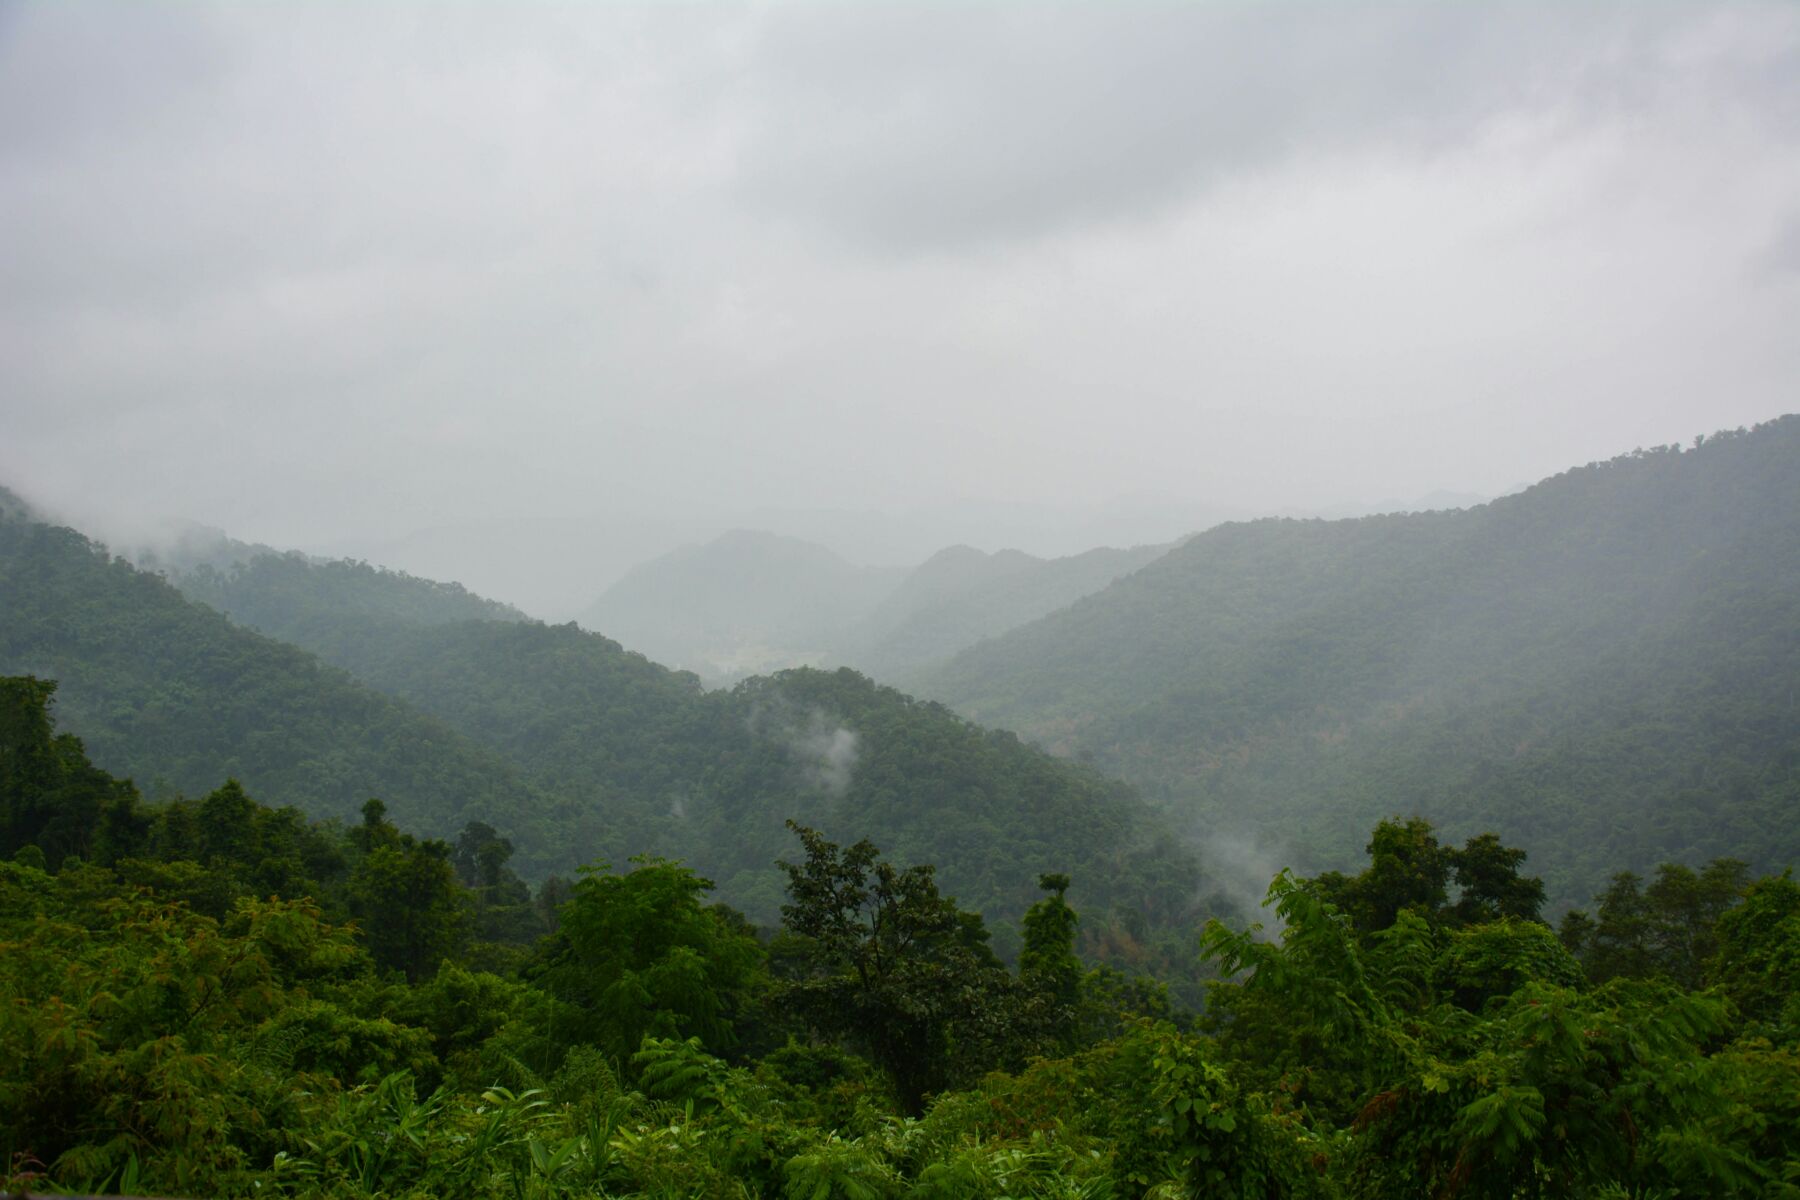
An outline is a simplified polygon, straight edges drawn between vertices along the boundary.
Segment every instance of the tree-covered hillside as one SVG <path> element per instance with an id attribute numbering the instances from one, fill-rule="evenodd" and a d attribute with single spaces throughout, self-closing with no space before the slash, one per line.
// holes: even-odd
<path id="1" fill-rule="evenodd" d="M 1310 866 L 1336 865 L 1358 829 L 1391 812 L 1420 812 L 1457 834 L 1491 826 L 1528 849 L 1558 900 L 1585 900 L 1611 868 L 1735 855 L 1771 870 L 1800 856 L 1800 417 L 1788 417 L 1761 427 L 1588 465 L 1477 509 L 1331 522 L 1275 520 L 1219 526 L 1071 608 L 962 653 L 919 687 L 978 720 L 1007 727 L 1136 782 L 1199 837 L 1238 833 Z"/>
<path id="2" fill-rule="evenodd" d="M 233 561 L 206 561 L 169 574 L 185 595 L 230 615 L 233 620 L 285 641 L 304 643 L 310 630 L 323 635 L 345 615 L 371 623 L 440 624 L 469 620 L 522 621 L 528 618 L 515 607 L 474 595 L 459 584 L 433 581 L 355 561 L 314 559 L 295 553 L 259 553 L 233 557 Z"/>
<path id="3" fill-rule="evenodd" d="M 843 838 L 866 834 L 910 858 L 938 863 L 946 887 L 965 904 L 1010 922 L 1033 900 L 1037 873 L 1069 869 L 1089 880 L 1098 916 L 1117 906 L 1117 953 L 1128 959 L 1148 952 L 1141 945 L 1204 897 L 1193 859 L 1131 790 L 1002 735 L 982 730 L 940 706 L 920 703 L 852 672 L 800 669 L 746 681 L 730 691 L 705 692 L 691 674 L 667 670 L 601 636 L 567 625 L 474 621 L 435 625 L 403 624 L 350 610 L 329 617 L 322 610 L 289 633 L 320 656 L 506 757 L 535 788 L 553 797 L 597 798 L 608 817 L 607 837 L 579 846 L 586 858 L 652 853 L 681 858 L 720 884 L 720 896 L 760 920 L 773 920 L 782 878 L 773 864 L 791 841 L 783 823 L 791 817 Z M 260 582 L 279 589 L 287 576 L 269 572 Z"/>
<path id="4" fill-rule="evenodd" d="M 667 672 L 599 637 L 570 627 L 465 625 L 421 631 L 385 642 L 381 656 L 357 668 L 371 683 L 406 698 L 513 758 L 533 781 L 556 793 L 587 789 L 605 795 L 619 834 L 613 853 L 652 852 L 681 858 L 720 884 L 720 896 L 760 920 L 772 919 L 781 883 L 773 864 L 791 841 L 783 825 L 790 817 L 839 838 L 868 835 L 903 858 L 937 863 L 945 888 L 964 904 L 1009 923 L 1033 900 L 1038 873 L 1067 869 L 1089 881 L 1097 917 L 1117 906 L 1123 947 L 1186 914 L 1203 885 L 1191 856 L 1177 847 L 1159 819 L 1129 789 L 1029 747 L 1010 735 L 982 730 L 940 706 L 920 703 L 847 670 L 800 669 L 748 680 L 728 692 L 701 692 L 690 677 Z"/>
<path id="5" fill-rule="evenodd" d="M 476 818 L 517 833 L 522 855 L 539 869 L 571 866 L 577 860 L 544 832 L 552 825 L 596 838 L 592 806 L 551 805 L 500 755 L 478 746 L 445 724 L 354 680 L 305 651 L 232 624 L 223 615 L 190 601 L 160 577 L 136 569 L 72 530 L 8 517 L 0 525 L 0 671 L 59 679 L 61 719 L 82 734 L 99 765 L 132 776 L 153 792 L 202 793 L 228 777 L 316 816 L 351 818 L 373 794 L 383 798 L 397 817 L 428 834 L 449 834 Z"/>

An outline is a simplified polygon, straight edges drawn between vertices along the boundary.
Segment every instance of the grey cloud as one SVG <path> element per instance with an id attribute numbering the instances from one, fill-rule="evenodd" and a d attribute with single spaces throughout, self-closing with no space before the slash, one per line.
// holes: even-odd
<path id="1" fill-rule="evenodd" d="M 1764 278 L 1791 283 L 1794 276 L 1800 276 L 1800 211 L 1796 211 L 1776 227 L 1766 245 L 1754 262 L 1753 273 Z"/>
<path id="2" fill-rule="evenodd" d="M 843 8 L 780 12 L 757 47 L 752 131 L 740 183 L 750 197 L 772 210 L 823 223 L 859 241 L 900 250 L 946 249 L 1035 235 L 1084 222 L 1142 218 L 1212 183 L 1310 151 L 1387 143 L 1422 152 L 1457 143 L 1481 123 L 1518 106 L 1569 103 L 1599 109 L 1631 104 L 1656 85 L 1655 41 L 1695 20 L 1685 8 L 1539 6 L 1195 5 Z M 1772 71 L 1767 82 L 1792 101 L 1800 86 Z"/>
<path id="3" fill-rule="evenodd" d="M 592 574 L 532 585 L 522 561 L 650 554 L 770 511 L 859 513 L 839 548 L 890 562 L 882 521 L 952 541 L 1068 553 L 1084 538 L 1164 540 L 1192 513 L 1303 508 L 1448 488 L 1486 493 L 1591 458 L 1774 415 L 1800 367 L 1790 221 L 1800 207 L 1800 10 L 1790 5 L 1180 5 L 805 6 L 49 4 L 0 6 L 0 479 L 68 512 L 173 512 L 274 544 L 414 554 L 397 564 L 474 581 L 548 615 L 579 609 Z M 1081 523 L 1126 492 L 1167 497 L 1154 518 Z"/>

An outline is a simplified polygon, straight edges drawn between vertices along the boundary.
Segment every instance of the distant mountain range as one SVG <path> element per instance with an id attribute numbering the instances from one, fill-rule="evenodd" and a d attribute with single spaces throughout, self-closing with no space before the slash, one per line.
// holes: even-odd
<path id="1" fill-rule="evenodd" d="M 1585 466 L 1484 505 L 1416 511 L 1468 498 L 1443 495 L 1378 517 L 1228 522 L 1176 543 L 1048 558 L 951 546 L 911 570 L 858 566 L 816 543 L 743 531 L 641 565 L 586 615 L 608 635 L 542 623 L 462 588 L 356 562 L 285 554 L 197 529 L 132 566 L 0 492 L 0 670 L 58 677 L 64 727 L 89 739 L 98 763 L 158 788 L 201 792 L 234 773 L 265 800 L 346 818 L 372 793 L 426 833 L 485 819 L 513 835 L 530 874 L 646 851 L 687 859 L 760 920 L 774 913 L 790 815 L 848 839 L 868 835 L 901 858 L 938 862 L 950 891 L 1004 919 L 1030 903 L 1036 871 L 1069 869 L 1090 892 L 1113 953 L 1127 959 L 1198 911 L 1228 907 L 1233 877 L 1350 865 L 1380 817 L 1422 813 L 1456 839 L 1491 829 L 1529 851 L 1555 902 L 1586 901 L 1614 870 L 1735 855 L 1766 871 L 1800 859 L 1800 417 Z M 796 662 L 855 665 L 940 703 L 917 701 L 847 670 L 798 669 L 705 690 L 744 672 Z"/>
<path id="2" fill-rule="evenodd" d="M 1046 560 L 1012 550 L 989 554 L 964 546 L 946 548 L 915 569 L 855 566 L 822 546 L 765 532 L 732 531 L 702 546 L 687 547 L 635 568 L 580 617 L 581 624 L 717 686 L 760 672 L 801 665 L 850 665 L 885 681 L 899 682 L 969 646 L 1066 605 L 1164 553 L 1166 546 L 1095 550 L 1069 558 Z"/>
<path id="3" fill-rule="evenodd" d="M 967 545 L 950 545 L 911 568 L 859 566 L 823 544 L 764 531 L 736 530 L 638 564 L 576 618 L 584 625 L 666 664 L 692 671 L 714 687 L 757 673 L 800 665 L 847 665 L 902 688 L 969 646 L 1056 611 L 1159 558 L 1181 539 L 1126 548 L 1098 548 L 1059 557 L 1042 557 L 1011 548 L 988 553 Z M 1415 511 L 1468 506 L 1482 498 L 1442 491 L 1409 504 L 1398 502 L 1353 511 Z"/>

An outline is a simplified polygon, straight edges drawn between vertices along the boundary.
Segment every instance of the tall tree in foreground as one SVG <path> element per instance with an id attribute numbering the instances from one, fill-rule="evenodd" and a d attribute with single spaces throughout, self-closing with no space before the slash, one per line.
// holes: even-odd
<path id="1" fill-rule="evenodd" d="M 917 1112 L 927 1094 L 990 1068 L 1012 1053 L 1043 1007 L 1011 978 L 987 945 L 988 934 L 979 915 L 960 910 L 953 899 L 939 895 L 931 865 L 896 868 L 866 839 L 842 850 L 814 830 L 789 822 L 807 854 L 803 863 L 780 863 L 789 878 L 790 902 L 781 908 L 786 929 L 804 940 L 802 975 L 787 986 L 786 1000 L 819 1031 L 842 1039 L 887 1071 L 904 1106 Z"/>
<path id="2" fill-rule="evenodd" d="M 112 850 L 107 835 L 117 822 L 109 818 L 119 809 L 133 806 L 137 793 L 128 781 L 116 780 L 90 764 L 81 741 L 71 734 L 55 734 L 49 713 L 57 683 L 28 676 L 0 677 L 0 857 L 9 857 L 26 845 L 36 845 L 53 869 L 68 855 L 91 856 L 95 850 Z"/>
<path id="3" fill-rule="evenodd" d="M 458 884 L 446 842 L 419 839 L 399 831 L 385 819 L 385 805 L 372 798 L 363 807 L 364 822 L 351 836 L 364 852 L 350 879 L 350 903 L 373 956 L 381 966 L 403 971 L 410 982 L 417 982 L 433 973 L 442 961 L 459 950 L 466 940 L 468 917 L 466 894 Z"/>
<path id="4" fill-rule="evenodd" d="M 603 864 L 586 868 L 562 907 L 558 931 L 540 945 L 535 977 L 547 990 L 582 1013 L 577 1035 L 618 1059 L 632 1055 L 646 1036 L 681 1039 L 696 1037 L 711 1051 L 724 1054 L 736 1045 L 736 1024 L 748 1006 L 762 967 L 763 951 L 738 915 L 703 901 L 714 885 L 680 864 L 653 858 L 637 858 L 633 870 L 619 875 Z"/>
<path id="5" fill-rule="evenodd" d="M 1440 842 L 1430 822 L 1416 816 L 1380 821 L 1366 846 L 1370 865 L 1354 877 L 1333 871 L 1314 877 L 1309 886 L 1349 917 L 1364 937 L 1392 927 L 1402 911 L 1413 911 L 1434 926 L 1467 925 L 1502 919 L 1537 921 L 1545 896 L 1542 880 L 1519 873 L 1527 856 L 1525 851 L 1505 846 L 1493 832 L 1471 837 L 1461 849 Z M 1457 890 L 1455 900 L 1450 899 L 1452 882 Z"/>

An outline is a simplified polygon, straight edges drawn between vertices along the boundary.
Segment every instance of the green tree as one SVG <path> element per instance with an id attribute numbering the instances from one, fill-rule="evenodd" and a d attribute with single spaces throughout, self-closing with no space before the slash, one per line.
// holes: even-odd
<path id="1" fill-rule="evenodd" d="M 1787 871 L 1780 876 L 1764 878 L 1750 885 L 1740 902 L 1721 916 L 1716 925 L 1717 951 L 1707 969 L 1707 981 L 1719 985 L 1749 1019 L 1780 1029 L 1789 1041 L 1800 1037 L 1800 886 Z"/>
<path id="2" fill-rule="evenodd" d="M 1066 1049 L 1070 1049 L 1082 992 L 1083 967 L 1073 948 L 1080 919 L 1065 897 L 1072 880 L 1065 874 L 1040 875 L 1039 886 L 1047 894 L 1027 911 L 1022 920 L 1022 946 L 1019 959 L 1020 980 L 1049 1006 L 1055 1040 Z"/>
<path id="3" fill-rule="evenodd" d="M 1366 848 L 1370 864 L 1355 877 L 1332 871 L 1313 878 L 1311 888 L 1351 918 L 1364 937 L 1392 927 L 1401 911 L 1413 910 L 1433 926 L 1477 924 L 1507 918 L 1536 921 L 1546 893 L 1540 879 L 1519 874 L 1527 852 L 1505 846 L 1493 832 L 1472 836 L 1461 849 L 1441 844 L 1429 820 L 1414 818 L 1383 820 L 1377 825 Z M 1453 904 L 1449 898 L 1452 880 L 1459 892 Z"/>
<path id="4" fill-rule="evenodd" d="M 584 867 L 560 913 L 559 930 L 542 944 L 532 974 L 545 989 L 583 1014 L 575 1036 L 622 1060 L 632 1054 L 647 1035 L 677 1040 L 698 1036 L 704 1045 L 722 1053 L 736 1045 L 735 1025 L 755 996 L 763 955 L 753 935 L 724 911 L 703 903 L 713 885 L 677 862 L 639 856 L 634 870 L 617 875 L 605 864 Z"/>
<path id="5" fill-rule="evenodd" d="M 50 711 L 57 683 L 29 676 L 0 677 L 0 857 L 9 857 L 26 844 L 38 846 L 53 869 L 68 855 L 91 858 L 99 848 L 107 859 L 132 851 L 132 837 L 141 835 L 141 823 L 136 816 L 137 794 L 129 782 L 114 779 L 89 763 L 82 741 L 70 734 L 55 734 Z"/>
<path id="6" fill-rule="evenodd" d="M 364 807 L 365 823 L 351 834 L 366 850 L 352 872 L 348 885 L 350 908 L 378 965 L 403 971 L 410 982 L 430 977 L 444 959 L 459 951 L 466 938 L 469 910 L 468 895 L 458 884 L 445 842 L 416 839 L 386 823 L 380 800 L 370 800 Z"/>
<path id="7" fill-rule="evenodd" d="M 1707 963 L 1717 951 L 1716 923 L 1745 891 L 1747 864 L 1735 859 L 1718 859 L 1698 872 L 1679 864 L 1663 863 L 1647 888 L 1634 872 L 1618 872 L 1599 898 L 1594 919 L 1577 909 L 1566 916 L 1559 932 L 1595 983 L 1615 978 L 1666 978 L 1690 990 L 1701 985 Z"/>
<path id="8" fill-rule="evenodd" d="M 786 929 L 805 941 L 803 975 L 787 985 L 782 998 L 816 1028 L 840 1038 L 888 1073 L 904 1106 L 916 1112 L 927 1093 L 995 1065 L 1013 1049 L 1027 1024 L 1039 1013 L 992 954 L 979 914 L 961 912 L 953 899 L 939 895 L 931 865 L 896 868 L 866 839 L 843 850 L 814 830 L 789 822 L 807 852 L 804 863 L 779 863 L 788 876 L 790 902 L 781 908 Z"/>
<path id="9" fill-rule="evenodd" d="M 1525 851 L 1504 846 L 1495 833 L 1484 833 L 1470 838 L 1461 849 L 1452 853 L 1452 865 L 1460 895 L 1451 912 L 1460 924 L 1470 925 L 1504 919 L 1537 921 L 1545 898 L 1545 889 L 1541 879 L 1520 875 L 1520 869 L 1527 856 Z"/>

